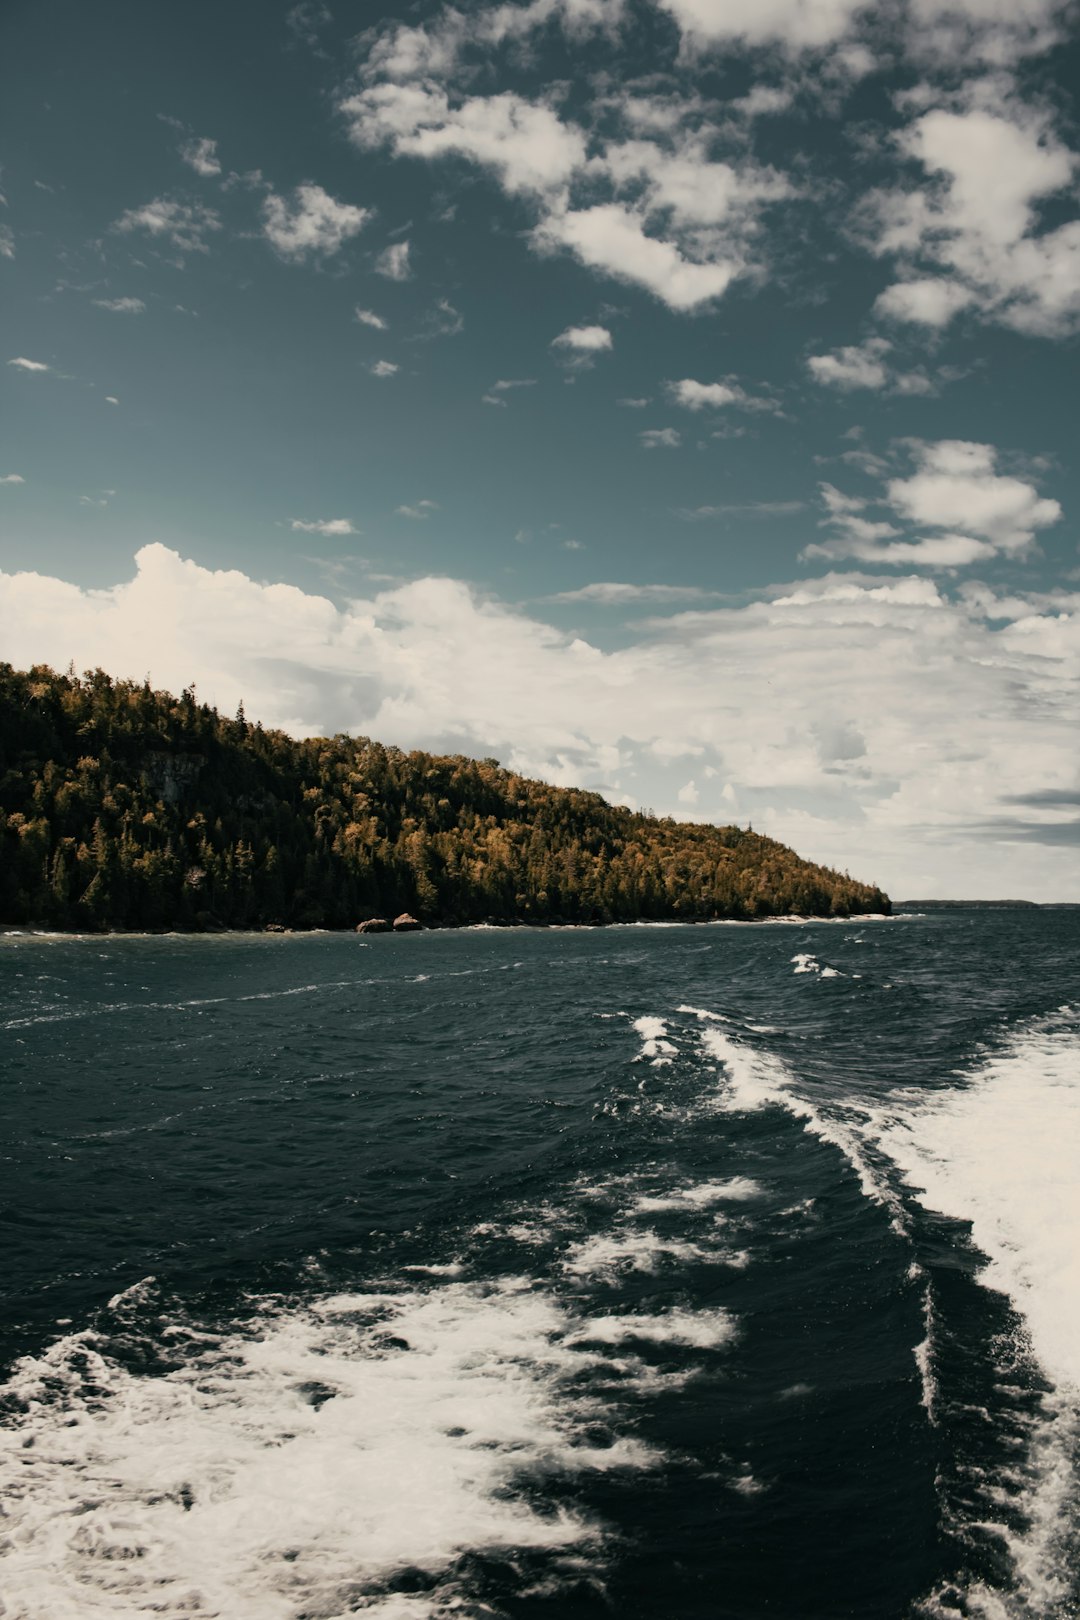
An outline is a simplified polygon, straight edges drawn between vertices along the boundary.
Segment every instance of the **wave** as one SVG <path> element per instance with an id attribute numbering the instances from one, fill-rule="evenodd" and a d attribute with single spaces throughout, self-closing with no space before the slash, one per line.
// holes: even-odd
<path id="1" fill-rule="evenodd" d="M 1043 1617 L 1074 1612 L 1080 1534 L 1080 1308 L 1080 1036 L 1075 1009 L 1063 1006 L 1055 1015 L 1027 1021 L 949 1090 L 903 1097 L 903 1112 L 881 1120 L 877 1140 L 896 1164 L 913 1195 L 928 1209 L 970 1225 L 972 1245 L 985 1260 L 977 1280 L 1006 1297 L 1019 1317 L 1031 1354 L 1053 1387 L 1042 1401 L 1020 1477 L 1023 1527 L 1019 1529 L 994 1512 L 982 1527 L 1006 1547 L 1014 1570 L 1015 1592 L 1003 1595 L 977 1583 L 966 1595 L 971 1611 L 992 1620 L 1007 1616 Z"/>
<path id="2" fill-rule="evenodd" d="M 596 1560 L 606 1539 L 603 1525 L 546 1493 L 544 1484 L 577 1475 L 653 1468 L 661 1455 L 640 1440 L 603 1428 L 587 1387 L 590 1371 L 611 1377 L 626 1366 L 590 1344 L 648 1335 L 645 1321 L 588 1327 L 550 1292 L 521 1277 L 487 1285 L 452 1282 L 422 1290 L 337 1295 L 300 1308 L 272 1305 L 223 1334 L 174 1321 L 161 1336 L 176 1352 L 172 1371 L 134 1376 L 90 1332 L 68 1335 L 41 1357 L 20 1362 L 4 1394 L 15 1419 L 0 1431 L 0 1487 L 5 1505 L 5 1620 L 81 1620 L 139 1614 L 249 1620 L 350 1613 L 432 1616 L 458 1606 L 458 1563 L 469 1550 L 491 1554 Z M 692 1343 L 719 1342 L 729 1332 L 719 1317 L 701 1322 Z M 145 1305 L 151 1278 L 113 1302 L 121 1312 Z M 691 1342 L 692 1326 L 675 1318 L 665 1322 L 672 1343 Z"/>

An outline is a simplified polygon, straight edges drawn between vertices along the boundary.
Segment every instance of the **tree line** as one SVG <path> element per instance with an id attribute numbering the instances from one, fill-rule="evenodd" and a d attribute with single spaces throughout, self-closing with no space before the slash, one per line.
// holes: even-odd
<path id="1" fill-rule="evenodd" d="M 348 735 L 302 740 L 220 713 L 186 689 L 179 697 L 93 670 L 81 677 L 39 665 L 24 673 L 0 663 L 0 922 L 77 929 L 346 928 L 370 917 L 412 912 L 426 924 L 589 922 L 849 914 L 889 910 L 882 891 L 801 859 L 780 843 L 742 828 L 682 823 L 610 805 L 600 795 L 523 778 L 497 762 L 399 749 Z"/>

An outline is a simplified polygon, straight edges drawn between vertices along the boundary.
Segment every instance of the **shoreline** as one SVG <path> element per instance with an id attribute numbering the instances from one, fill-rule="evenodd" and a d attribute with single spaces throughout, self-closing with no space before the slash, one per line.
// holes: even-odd
<path id="1" fill-rule="evenodd" d="M 400 930 L 396 937 L 421 934 L 501 933 L 596 932 L 609 929 L 796 926 L 854 924 L 897 921 L 896 913 L 875 912 L 833 917 L 809 914 L 790 914 L 758 918 L 648 919 L 602 923 L 540 923 L 520 922 L 423 925 L 420 929 Z M 326 938 L 354 938 L 365 945 L 369 939 L 393 936 L 392 928 L 387 934 L 357 935 L 356 929 L 300 928 L 269 928 L 194 930 L 185 929 L 78 931 L 26 924 L 22 925 L 0 925 L 0 939 L 42 939 L 99 941 L 123 939 Z"/>

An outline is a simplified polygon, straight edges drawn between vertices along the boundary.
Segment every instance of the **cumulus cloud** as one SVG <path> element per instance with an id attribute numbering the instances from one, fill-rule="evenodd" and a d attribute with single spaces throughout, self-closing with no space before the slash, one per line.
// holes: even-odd
<path id="1" fill-rule="evenodd" d="M 821 525 L 833 531 L 829 540 L 805 547 L 803 556 L 837 560 L 850 558 L 887 565 L 955 569 L 998 555 L 1021 556 L 1033 546 L 1037 532 L 1058 522 L 1063 514 L 1059 501 L 1040 496 L 1034 485 L 1024 479 L 997 471 L 999 452 L 991 445 L 946 439 L 935 443 L 915 443 L 910 447 L 916 470 L 909 477 L 888 479 L 882 496 L 875 501 L 849 495 L 826 483 L 820 488 L 827 515 Z M 868 518 L 865 511 L 873 506 L 889 508 L 889 518 Z M 915 531 L 928 529 L 937 532 L 901 538 L 900 523 Z"/>
<path id="2" fill-rule="evenodd" d="M 287 585 L 260 583 L 236 571 L 211 572 L 155 544 L 139 552 L 135 577 L 109 588 L 88 589 L 36 574 L 0 575 L 0 656 L 17 664 L 96 665 L 178 690 L 195 678 L 201 695 L 231 713 L 242 699 L 249 714 L 298 734 L 364 733 L 397 744 L 496 755 L 515 768 L 677 812 L 690 758 L 701 818 L 730 820 L 733 802 L 761 828 L 812 855 L 885 883 L 895 893 L 986 893 L 1006 859 L 1013 884 L 1034 896 L 1057 897 L 1080 879 L 1080 847 L 1062 842 L 1075 818 L 1074 779 L 1080 603 L 1019 597 L 1001 601 L 985 590 L 953 602 L 925 578 L 876 579 L 848 573 L 774 589 L 746 605 L 697 607 L 632 626 L 611 653 L 451 579 L 421 579 L 342 606 Z M 1008 799 L 1024 783 L 1025 806 Z"/>
<path id="3" fill-rule="evenodd" d="M 1032 545 L 1036 531 L 1059 522 L 1063 512 L 1057 500 L 1041 497 L 1031 482 L 996 472 L 998 453 L 992 445 L 949 440 L 915 447 L 917 471 L 908 478 L 889 481 L 886 495 L 894 510 L 910 522 L 945 529 L 962 528 L 984 538 L 1002 552 L 1021 553 Z"/>
<path id="4" fill-rule="evenodd" d="M 871 337 L 860 345 L 845 346 L 832 353 L 810 356 L 806 363 L 814 379 L 821 384 L 847 391 L 862 389 L 882 390 L 888 382 L 889 372 L 884 359 L 891 346 L 885 339 Z"/>
<path id="5" fill-rule="evenodd" d="M 217 212 L 199 202 L 186 202 L 180 199 L 162 196 L 136 209 L 127 210 L 115 223 L 115 229 L 124 233 L 145 232 L 153 238 L 166 240 L 181 251 L 205 253 L 209 251 L 207 236 L 222 229 L 222 222 Z"/>
<path id="6" fill-rule="evenodd" d="M 112 299 L 96 299 L 92 301 L 98 307 L 115 313 L 130 314 L 140 314 L 145 312 L 146 308 L 145 301 L 136 297 L 125 296 Z"/>
<path id="7" fill-rule="evenodd" d="M 0 486 L 11 486 L 22 485 L 26 482 L 23 476 L 15 473 L 11 473 L 6 475 L 0 476 Z"/>
<path id="8" fill-rule="evenodd" d="M 41 373 L 48 372 L 51 368 L 48 364 L 23 357 L 17 357 L 8 360 L 7 364 L 27 373 Z"/>
<path id="9" fill-rule="evenodd" d="M 1080 218 L 1044 226 L 1041 204 L 1071 190 L 1079 159 L 1057 138 L 1044 113 L 1009 98 L 992 81 L 970 85 L 957 103 L 923 110 L 898 138 L 902 154 L 922 167 L 926 179 L 920 187 L 877 191 L 868 199 L 864 212 L 869 243 L 877 254 L 898 259 L 902 278 L 879 297 L 878 309 L 894 318 L 942 327 L 962 309 L 971 309 L 983 318 L 1034 335 L 1054 336 L 1075 330 L 1080 322 Z"/>
<path id="10" fill-rule="evenodd" d="M 311 256 L 330 256 L 338 252 L 345 243 L 360 232 L 371 216 L 371 210 L 337 201 L 320 186 L 306 181 L 294 189 L 292 204 L 272 192 L 263 201 L 263 233 L 279 256 L 289 261 L 300 262 Z"/>
<path id="11" fill-rule="evenodd" d="M 945 278 L 919 277 L 893 284 L 879 295 L 874 306 L 877 314 L 896 321 L 918 324 L 931 328 L 943 328 L 953 317 L 976 301 L 976 295 L 971 289 Z"/>
<path id="12" fill-rule="evenodd" d="M 819 48 L 837 43 L 849 32 L 855 15 L 862 9 L 866 0 L 659 0 L 659 4 L 677 23 L 685 42 L 694 50 L 739 42 L 752 46 L 775 45 L 791 51 Z"/>
<path id="13" fill-rule="evenodd" d="M 327 520 L 308 520 L 292 519 L 291 524 L 292 530 L 318 534 L 328 537 L 337 537 L 354 535 L 360 532 L 355 529 L 350 520 L 343 518 L 336 518 Z"/>
<path id="14" fill-rule="evenodd" d="M 571 252 L 585 267 L 646 288 L 673 309 L 691 310 L 722 296 L 733 280 L 751 269 L 753 245 L 761 210 L 791 195 L 793 187 L 780 173 L 742 158 L 736 163 L 712 155 L 719 131 L 698 109 L 698 128 L 687 130 L 662 120 L 652 138 L 618 138 L 591 145 L 585 129 L 567 117 L 553 100 L 531 100 L 511 90 L 487 96 L 455 94 L 429 74 L 416 77 L 376 50 L 368 60 L 367 84 L 340 103 L 354 142 L 363 149 L 387 147 L 396 155 L 432 161 L 453 157 L 486 169 L 508 196 L 520 198 L 535 214 L 531 245 L 540 253 Z M 433 36 L 421 29 L 408 35 L 408 56 L 427 57 Z M 634 97 L 612 102 L 634 124 L 637 110 Z M 393 36 L 396 53 L 404 50 L 407 36 L 399 30 Z"/>
<path id="15" fill-rule="evenodd" d="M 665 385 L 672 402 L 692 411 L 715 410 L 730 407 L 753 411 L 773 411 L 778 409 L 772 400 L 750 394 L 734 376 L 706 383 L 690 378 L 670 381 Z"/>
<path id="16" fill-rule="evenodd" d="M 207 138 L 192 137 L 181 144 L 179 151 L 182 160 L 201 176 L 209 178 L 219 176 L 222 171 L 222 166 L 216 154 L 217 141 Z"/>
<path id="17" fill-rule="evenodd" d="M 1010 68 L 1020 56 L 1042 53 L 1062 38 L 1070 6 L 1067 0 L 910 0 L 907 39 L 908 50 L 939 67 L 979 63 Z"/>
<path id="18" fill-rule="evenodd" d="M 744 267 L 742 260 L 721 252 L 705 263 L 688 257 L 677 242 L 647 234 L 645 215 L 638 210 L 615 202 L 584 208 L 555 210 L 543 219 L 533 233 L 532 242 L 543 253 L 566 247 L 588 268 L 602 272 L 622 281 L 641 285 L 673 309 L 688 311 L 721 297 Z"/>
<path id="19" fill-rule="evenodd" d="M 639 434 L 639 440 L 643 448 L 647 450 L 662 448 L 678 448 L 681 444 L 681 436 L 678 430 L 668 427 L 661 429 L 642 430 Z"/>
<path id="20" fill-rule="evenodd" d="M 553 347 L 565 349 L 578 353 L 592 354 L 602 351 L 610 350 L 613 346 L 612 333 L 606 328 L 598 324 L 576 327 L 568 327 L 551 341 Z"/>
<path id="21" fill-rule="evenodd" d="M 354 318 L 360 323 L 379 331 L 388 330 L 389 323 L 381 316 L 374 311 L 357 306 L 354 313 Z"/>
<path id="22" fill-rule="evenodd" d="M 375 270 L 381 275 L 393 281 L 405 281 L 411 277 L 410 244 L 407 240 L 389 245 L 375 260 Z"/>
<path id="23" fill-rule="evenodd" d="M 368 368 L 375 377 L 382 379 L 387 379 L 397 374 L 401 367 L 396 363 L 384 359 L 373 362 Z"/>
<path id="24" fill-rule="evenodd" d="M 431 514 L 439 509 L 438 504 L 431 499 L 422 499 L 415 503 L 399 505 L 395 510 L 396 515 L 419 521 L 426 520 Z"/>

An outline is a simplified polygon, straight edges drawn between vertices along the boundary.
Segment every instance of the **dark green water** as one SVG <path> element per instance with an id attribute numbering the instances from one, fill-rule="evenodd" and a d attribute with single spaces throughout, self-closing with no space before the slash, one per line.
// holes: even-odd
<path id="1" fill-rule="evenodd" d="M 0 938 L 0 1359 L 0 1615 L 9 1620 L 155 1615 L 187 1620 L 435 1620 L 601 1620 L 820 1620 L 911 1616 L 1064 1617 L 1078 1614 L 1077 1424 L 1080 1411 L 1080 913 L 948 912 L 850 923 L 443 933 L 402 937 Z"/>

